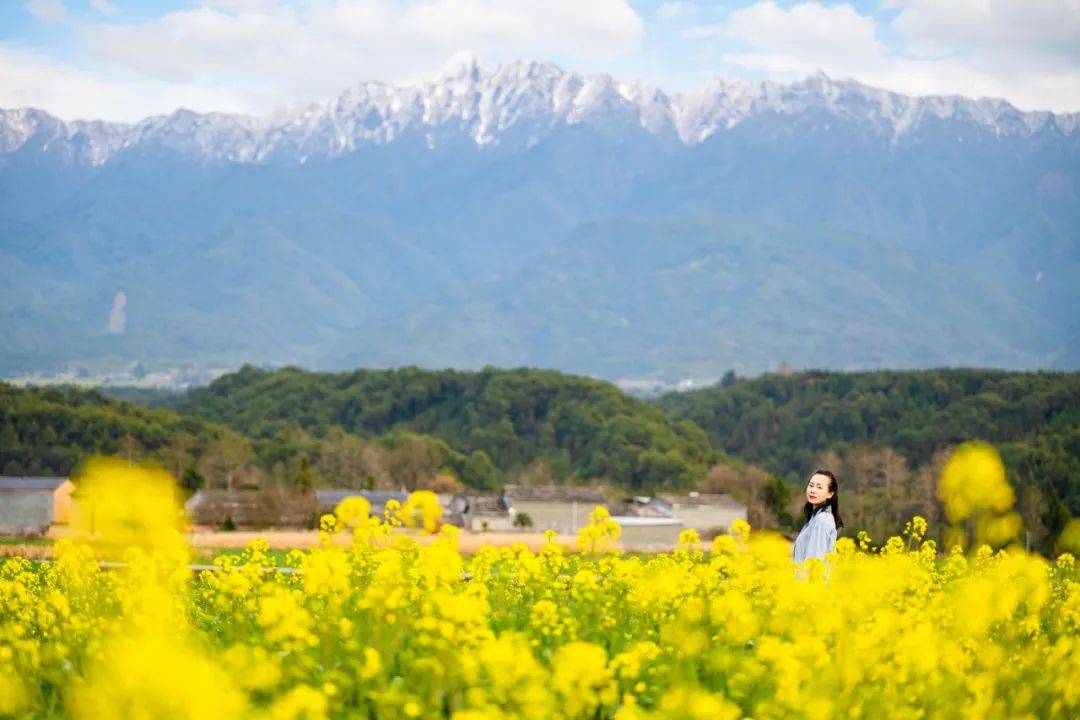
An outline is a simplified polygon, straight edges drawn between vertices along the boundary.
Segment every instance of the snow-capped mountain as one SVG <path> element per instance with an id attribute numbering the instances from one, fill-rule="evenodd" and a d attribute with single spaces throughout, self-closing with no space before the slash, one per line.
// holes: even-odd
<path id="1" fill-rule="evenodd" d="M 722 81 L 674 96 L 649 86 L 569 73 L 549 64 L 521 62 L 488 69 L 464 61 L 416 87 L 363 83 L 337 97 L 261 117 L 182 111 L 133 123 L 63 122 L 41 110 L 0 111 L 0 374 L 78 364 L 100 369 L 139 359 L 148 367 L 192 361 L 286 363 L 332 368 L 415 364 L 435 367 L 542 366 L 609 377 L 718 377 L 731 368 L 747 374 L 778 365 L 848 368 L 971 365 L 1016 368 L 1080 368 L 1080 136 L 1077 115 L 1020 112 L 1004 101 L 908 97 L 819 75 L 791 84 Z"/>
<path id="2" fill-rule="evenodd" d="M 480 147 L 506 142 L 533 143 L 556 126 L 583 124 L 614 131 L 635 128 L 693 145 L 768 112 L 787 117 L 819 109 L 840 118 L 862 122 L 887 136 L 900 137 L 929 118 L 970 122 L 1002 135 L 1025 136 L 1040 132 L 1076 133 L 1080 113 L 1021 112 L 1005 101 L 956 97 L 910 97 L 819 74 L 793 84 L 753 83 L 718 79 L 694 91 L 669 96 L 653 86 L 619 82 L 607 76 L 580 76 L 547 63 L 516 62 L 485 70 L 472 59 L 447 68 L 432 80 L 412 87 L 369 82 L 351 88 L 332 101 L 282 110 L 268 117 L 215 113 L 200 114 L 184 110 L 130 124 L 89 121 L 64 122 L 37 109 L 0 110 L 0 152 L 14 152 L 32 139 L 63 152 L 74 161 L 100 166 L 121 150 L 153 142 L 206 159 L 248 163 L 283 156 L 299 159 L 339 156 L 366 145 L 388 144 L 409 133 L 420 133 L 431 146 L 449 134 L 468 136 Z"/>

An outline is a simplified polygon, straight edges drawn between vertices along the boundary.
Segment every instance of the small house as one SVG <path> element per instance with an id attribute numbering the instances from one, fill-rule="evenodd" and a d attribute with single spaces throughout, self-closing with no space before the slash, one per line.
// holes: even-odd
<path id="1" fill-rule="evenodd" d="M 598 506 L 608 506 L 602 488 L 554 485 L 540 486 L 506 485 L 501 495 L 501 503 L 507 510 L 512 528 L 537 532 L 552 530 L 558 533 L 572 534 L 588 523 L 590 513 Z"/>
<path id="2" fill-rule="evenodd" d="M 681 519 L 676 517 L 670 504 L 656 497 L 644 496 L 632 496 L 611 507 L 612 519 L 621 526 L 620 541 L 624 547 L 636 549 L 665 549 L 673 547 L 677 542 L 679 534 L 686 527 Z"/>
<path id="3" fill-rule="evenodd" d="M 504 502 L 501 493 L 492 493 L 470 491 L 453 495 L 444 505 L 443 521 L 472 531 L 481 532 L 485 531 L 498 532 L 512 531 L 516 529 L 513 525 L 513 518 Z"/>
<path id="4" fill-rule="evenodd" d="M 348 497 L 362 497 L 370 503 L 370 516 L 382 518 L 385 513 L 386 504 L 393 499 L 403 506 L 410 494 L 404 490 L 397 491 L 375 490 L 329 489 L 318 489 L 316 495 L 320 513 L 332 513 L 339 503 Z"/>
<path id="5" fill-rule="evenodd" d="M 312 494 L 285 487 L 270 487 L 256 490 L 203 489 L 196 492 L 184 505 L 188 515 L 195 524 L 221 527 L 228 526 L 240 528 L 307 527 L 318 521 L 318 509 L 316 497 Z"/>
<path id="6" fill-rule="evenodd" d="M 69 522 L 74 484 L 66 477 L 22 477 L 0 476 L 0 535 L 15 535 L 20 536 L 44 534 L 52 524 Z"/>
<path id="7" fill-rule="evenodd" d="M 710 538 L 727 530 L 736 519 L 747 520 L 747 507 L 727 494 L 713 494 L 692 492 L 684 495 L 666 494 L 657 495 L 656 499 L 664 503 L 671 508 L 671 512 L 683 522 L 684 528 L 696 530 L 702 538 Z"/>
<path id="8" fill-rule="evenodd" d="M 621 525 L 620 540 L 624 547 L 638 549 L 667 549 L 675 546 L 682 531 L 689 529 L 696 530 L 701 538 L 707 540 L 727 530 L 735 519 L 746 519 L 746 507 L 725 494 L 710 494 L 691 493 L 684 495 L 665 494 L 656 496 L 637 496 L 628 498 L 612 507 L 612 519 Z"/>

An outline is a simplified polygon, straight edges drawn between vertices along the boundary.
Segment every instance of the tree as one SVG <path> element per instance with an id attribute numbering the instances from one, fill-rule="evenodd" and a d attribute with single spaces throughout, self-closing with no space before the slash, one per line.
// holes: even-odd
<path id="1" fill-rule="evenodd" d="M 0 452 L 10 452 L 18 449 L 20 444 L 18 435 L 12 420 L 6 420 L 0 427 Z"/>
<path id="2" fill-rule="evenodd" d="M 359 437 L 349 433 L 339 427 L 331 427 L 326 433 L 319 446 L 319 459 L 317 465 L 318 473 L 325 483 L 331 486 L 354 488 L 360 484 L 365 476 L 373 474 L 377 467 L 375 460 L 376 454 L 370 451 L 367 444 Z"/>
<path id="3" fill-rule="evenodd" d="M 942 471 L 949 454 L 949 450 L 940 450 L 935 453 L 928 462 L 919 467 L 913 476 L 911 484 L 914 496 L 911 505 L 911 514 L 917 514 L 926 519 L 929 527 L 928 538 L 935 539 L 940 545 L 944 521 L 942 508 L 937 491 Z"/>
<path id="4" fill-rule="evenodd" d="M 497 485 L 497 471 L 489 456 L 483 450 L 477 450 L 470 454 L 465 464 L 463 475 L 463 481 L 470 487 L 487 490 L 494 489 Z"/>
<path id="5" fill-rule="evenodd" d="M 192 454 L 195 447 L 195 437 L 189 433 L 181 431 L 175 434 L 169 444 L 160 450 L 160 454 L 163 466 L 176 478 L 182 478 L 188 469 L 192 469 Z"/>
<path id="6" fill-rule="evenodd" d="M 463 484 L 455 477 L 451 474 L 445 473 L 440 473 L 431 481 L 427 489 L 438 494 L 454 494 L 462 492 L 465 488 Z"/>
<path id="7" fill-rule="evenodd" d="M 791 500 L 790 487 L 781 479 L 774 475 L 770 475 L 764 489 L 765 502 L 776 519 L 780 527 L 786 529 L 794 529 L 796 522 L 790 510 Z"/>
<path id="8" fill-rule="evenodd" d="M 251 450 L 246 440 L 233 433 L 225 432 L 211 442 L 197 464 L 198 473 L 204 477 L 207 487 L 216 488 L 233 489 L 240 470 L 246 467 L 252 460 Z"/>
<path id="9" fill-rule="evenodd" d="M 718 464 L 712 468 L 698 486 L 701 492 L 729 494 L 747 506 L 747 520 L 751 526 L 760 529 L 777 528 L 781 517 L 790 516 L 786 506 L 786 488 L 780 480 L 782 490 L 772 487 L 772 477 L 762 468 L 751 466 L 741 468 L 727 464 Z M 782 508 L 782 514 L 777 512 L 777 508 Z"/>
<path id="10" fill-rule="evenodd" d="M 204 487 L 205 481 L 202 475 L 195 467 L 190 466 L 185 468 L 181 476 L 181 486 L 186 490 L 192 493 Z"/>
<path id="11" fill-rule="evenodd" d="M 307 493 L 312 491 L 315 486 L 315 475 L 310 465 L 310 461 L 306 455 L 302 455 L 299 459 L 299 464 L 295 479 L 295 486 L 302 492 Z"/>
<path id="12" fill-rule="evenodd" d="M 392 439 L 393 445 L 384 455 L 387 472 L 392 482 L 409 490 L 414 490 L 426 486 L 438 471 L 441 461 L 430 440 L 414 434 L 408 433 Z"/>
<path id="13" fill-rule="evenodd" d="M 514 476 L 513 483 L 518 485 L 527 486 L 546 486 L 555 484 L 556 479 L 551 469 L 551 463 L 546 459 L 540 458 L 535 460 Z"/>
<path id="14" fill-rule="evenodd" d="M 125 434 L 121 439 L 119 443 L 119 455 L 129 461 L 134 462 L 141 460 L 145 455 L 145 450 L 139 440 L 129 434 Z"/>

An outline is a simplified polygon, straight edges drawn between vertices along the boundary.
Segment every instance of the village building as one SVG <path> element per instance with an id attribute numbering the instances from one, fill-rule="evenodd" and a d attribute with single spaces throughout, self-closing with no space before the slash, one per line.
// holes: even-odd
<path id="1" fill-rule="evenodd" d="M 315 494 L 280 487 L 247 490 L 209 489 L 198 490 L 185 504 L 185 509 L 193 524 L 216 527 L 249 528 L 256 529 L 278 527 L 304 528 L 313 526 L 318 522 L 319 508 Z"/>
<path id="2" fill-rule="evenodd" d="M 677 544 L 680 533 L 687 529 L 694 529 L 704 541 L 727 530 L 735 519 L 746 519 L 746 507 L 733 499 L 730 495 L 690 493 L 685 495 L 633 496 L 613 505 L 611 509 L 612 518 L 621 525 L 620 540 L 624 548 L 637 549 L 669 549 Z"/>
<path id="3" fill-rule="evenodd" d="M 22 477 L 0 476 L 0 535 L 26 536 L 44 534 L 53 523 L 67 523 L 70 519 L 72 496 L 74 485 L 67 477 Z"/>
<path id="4" fill-rule="evenodd" d="M 395 491 L 379 490 L 327 489 L 318 489 L 316 495 L 320 513 L 332 513 L 339 503 L 350 497 L 359 497 L 367 500 L 370 506 L 370 516 L 384 518 L 386 505 L 391 499 L 403 506 L 410 494 L 404 489 Z"/>
<path id="5" fill-rule="evenodd" d="M 589 522 L 589 515 L 598 506 L 608 506 L 602 488 L 554 485 L 540 486 L 506 485 L 500 497 L 501 503 L 508 513 L 511 529 L 539 532 L 551 530 L 561 534 L 573 534 Z"/>
<path id="6" fill-rule="evenodd" d="M 476 532 L 507 532 L 517 530 L 513 525 L 513 518 L 503 501 L 501 493 L 494 493 L 473 491 L 454 494 L 444 505 L 443 521 Z"/>
<path id="7" fill-rule="evenodd" d="M 669 504 L 657 498 L 648 496 L 633 496 L 614 504 L 610 509 L 612 519 L 621 526 L 620 541 L 624 548 L 641 549 L 666 549 L 675 545 L 684 526 L 681 520 L 675 516 Z"/>
<path id="8" fill-rule="evenodd" d="M 671 508 L 672 513 L 682 521 L 685 528 L 696 530 L 703 539 L 710 539 L 719 533 L 726 532 L 736 519 L 747 520 L 747 506 L 737 501 L 729 494 L 713 494 L 692 492 L 684 495 L 670 494 L 658 494 L 655 499 L 666 504 Z"/>

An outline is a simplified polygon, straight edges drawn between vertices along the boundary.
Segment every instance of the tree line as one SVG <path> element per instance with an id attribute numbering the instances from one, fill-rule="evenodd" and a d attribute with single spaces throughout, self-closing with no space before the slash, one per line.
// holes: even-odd
<path id="1" fill-rule="evenodd" d="M 866 528 L 877 537 L 894 531 L 916 511 L 940 528 L 940 513 L 935 484 L 949 449 L 967 440 L 985 440 L 1000 449 L 1032 545 L 1050 545 L 1070 515 L 1080 515 L 1080 373 L 950 369 L 918 371 L 880 371 L 851 373 L 823 371 L 763 375 L 752 379 L 727 378 L 716 386 L 692 392 L 667 394 L 655 402 L 677 420 L 691 421 L 706 431 L 715 447 L 765 468 L 800 487 L 815 467 L 829 467 L 840 476 L 850 526 Z"/>
<path id="2" fill-rule="evenodd" d="M 482 451 L 464 455 L 433 437 L 398 431 L 368 441 L 336 427 L 327 428 L 319 438 L 292 425 L 264 438 L 252 438 L 223 425 L 160 407 L 145 408 L 109 397 L 97 390 L 68 387 L 20 388 L 0 382 L 0 473 L 8 476 L 70 475 L 83 459 L 98 454 L 119 456 L 135 461 L 150 460 L 165 467 L 190 492 L 204 487 L 241 489 L 280 485 L 312 489 L 318 486 L 359 488 L 458 489 L 466 485 L 478 488 L 495 488 L 498 479 L 496 467 Z"/>
<path id="3" fill-rule="evenodd" d="M 120 393 L 153 405 L 150 409 L 73 387 L 20 389 L 5 384 L 0 399 L 0 459 L 0 469 L 7 474 L 68 473 L 86 454 L 101 453 L 156 460 L 189 487 L 253 487 L 271 483 L 302 486 L 496 489 L 505 483 L 598 482 L 638 491 L 655 488 L 692 488 L 720 456 L 712 449 L 704 433 L 691 423 L 671 421 L 660 409 L 625 395 L 607 383 L 543 371 L 428 372 L 415 369 L 345 373 L 314 373 L 292 368 L 266 372 L 249 366 L 185 395 Z"/>
<path id="4" fill-rule="evenodd" d="M 247 366 L 172 402 L 178 412 L 222 424 L 257 440 L 268 441 L 296 428 L 321 439 L 334 426 L 362 438 L 393 437 L 403 433 L 435 438 L 468 457 L 483 452 L 503 478 L 530 472 L 546 472 L 556 481 L 604 480 L 631 489 L 693 487 L 718 457 L 702 430 L 691 422 L 674 421 L 658 407 L 628 396 L 606 382 L 541 370 L 426 371 L 415 368 L 329 373 L 308 372 L 293 367 L 270 371 Z"/>
<path id="5" fill-rule="evenodd" d="M 848 528 L 865 529 L 878 538 L 897 532 L 912 514 L 921 514 L 939 528 L 942 524 L 935 484 L 950 448 L 969 439 L 987 440 L 1001 450 L 1032 545 L 1048 549 L 1070 515 L 1080 515 L 1080 374 L 961 370 L 784 373 L 743 380 L 729 373 L 718 386 L 644 402 L 604 382 L 539 370 L 428 371 L 412 368 L 319 374 L 294 368 L 263 370 L 248 366 L 185 394 L 127 394 L 150 408 L 109 397 L 99 391 L 62 387 L 22 389 L 0 383 L 0 470 L 5 474 L 67 474 L 88 454 L 101 453 L 159 461 L 187 487 L 352 487 L 454 490 L 464 487 L 493 490 L 508 482 L 531 484 L 598 482 L 641 493 L 664 489 L 730 493 L 747 504 L 753 525 L 797 529 L 805 477 L 816 467 L 831 467 L 840 478 Z"/>

